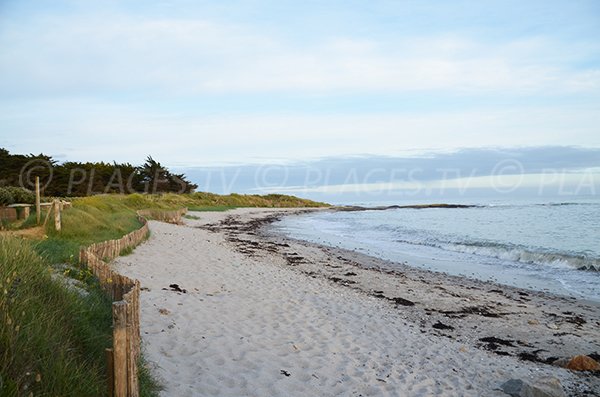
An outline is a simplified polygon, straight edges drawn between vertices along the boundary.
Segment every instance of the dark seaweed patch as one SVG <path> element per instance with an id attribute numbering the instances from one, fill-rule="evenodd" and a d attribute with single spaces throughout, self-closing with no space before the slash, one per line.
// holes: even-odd
<path id="1" fill-rule="evenodd" d="M 478 339 L 482 342 L 488 343 L 492 343 L 505 346 L 514 347 L 513 341 L 512 340 L 508 340 L 495 337 L 486 337 Z"/>
<path id="2" fill-rule="evenodd" d="M 432 326 L 434 329 L 445 330 L 454 330 L 454 327 L 444 324 L 439 321 L 438 322 L 432 325 Z"/>

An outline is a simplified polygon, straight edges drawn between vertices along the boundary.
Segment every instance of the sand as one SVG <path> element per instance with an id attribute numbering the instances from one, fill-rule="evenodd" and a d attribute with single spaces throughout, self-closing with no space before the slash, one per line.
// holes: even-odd
<path id="1" fill-rule="evenodd" d="M 117 270 L 142 282 L 141 321 L 144 354 L 152 371 L 164 387 L 162 396 L 506 396 L 498 387 L 511 377 L 532 380 L 545 376 L 557 377 L 570 395 L 593 395 L 600 387 L 599 378 L 544 364 L 547 359 L 600 351 L 600 309 L 595 304 L 409 268 L 348 251 L 300 242 L 272 235 L 265 220 L 293 210 L 240 209 L 226 212 L 190 213 L 201 218 L 181 226 L 150 221 L 151 237 L 131 254 L 115 261 Z"/>

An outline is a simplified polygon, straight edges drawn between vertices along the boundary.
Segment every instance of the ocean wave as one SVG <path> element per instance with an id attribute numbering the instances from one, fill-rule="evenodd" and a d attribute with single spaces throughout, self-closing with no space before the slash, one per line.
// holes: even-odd
<path id="1" fill-rule="evenodd" d="M 589 206 L 587 205 L 597 206 L 599 203 L 579 202 L 552 202 L 548 203 L 491 203 L 469 204 L 447 203 L 439 203 L 400 205 L 399 204 L 380 206 L 372 206 L 350 205 L 336 207 L 338 211 L 346 212 L 367 211 L 380 211 L 395 210 L 418 209 L 481 209 L 490 208 L 494 209 L 499 208 L 517 208 L 540 207 L 552 207 L 575 206 Z"/>
<path id="2" fill-rule="evenodd" d="M 409 209 L 458 209 L 479 208 L 483 207 L 479 205 L 467 204 L 437 203 L 434 203 L 432 204 L 423 204 L 401 205 L 372 206 L 349 205 L 336 207 L 336 210 L 342 212 L 376 211 L 400 210 Z"/>
<path id="3" fill-rule="evenodd" d="M 480 207 L 497 208 L 516 208 L 539 207 L 553 207 L 576 206 L 598 206 L 598 203 L 582 202 L 552 202 L 548 203 L 494 203 L 483 205 Z M 478 208 L 478 206 L 473 206 L 473 208 Z"/>
<path id="4" fill-rule="evenodd" d="M 399 239 L 398 242 L 416 245 L 424 245 L 451 251 L 475 255 L 491 257 L 502 260 L 529 264 L 533 264 L 564 269 L 571 269 L 591 271 L 600 271 L 600 259 L 587 256 L 583 254 L 573 254 L 558 252 L 537 251 L 533 249 L 519 246 L 512 246 L 490 242 L 452 242 L 429 239 L 417 240 Z"/>
<path id="5" fill-rule="evenodd" d="M 557 202 L 555 203 L 547 203 L 537 204 L 539 206 L 560 207 L 558 206 L 575 206 L 594 205 L 598 205 L 595 203 L 575 202 Z"/>

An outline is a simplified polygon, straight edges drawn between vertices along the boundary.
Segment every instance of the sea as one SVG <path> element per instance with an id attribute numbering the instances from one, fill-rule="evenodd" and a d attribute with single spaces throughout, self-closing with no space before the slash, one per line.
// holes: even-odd
<path id="1" fill-rule="evenodd" d="M 419 268 L 529 289 L 576 297 L 600 302 L 600 198 L 586 199 L 550 200 L 535 199 L 512 201 L 474 201 L 463 203 L 471 206 L 464 208 L 394 208 L 384 210 L 342 211 L 321 212 L 285 217 L 273 225 L 278 232 L 292 238 L 352 250 L 391 261 Z M 353 203 L 369 207 L 370 203 Z"/>

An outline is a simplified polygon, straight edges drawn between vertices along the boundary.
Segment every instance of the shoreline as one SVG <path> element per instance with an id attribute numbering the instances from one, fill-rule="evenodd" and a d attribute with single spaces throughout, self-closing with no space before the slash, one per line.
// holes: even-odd
<path id="1" fill-rule="evenodd" d="M 250 253 L 257 248 L 266 249 L 255 244 L 261 240 L 268 245 L 268 250 L 274 252 L 272 243 L 289 245 L 283 254 L 287 264 L 310 276 L 323 277 L 335 283 L 402 306 L 424 306 L 425 316 L 441 322 L 443 317 L 450 323 L 459 318 L 464 323 L 466 318 L 475 317 L 475 323 L 482 318 L 506 320 L 510 315 L 528 315 L 550 330 L 544 332 L 550 340 L 543 344 L 538 341 L 532 346 L 512 349 L 504 345 L 493 351 L 501 354 L 515 350 L 531 361 L 548 363 L 548 359 L 542 359 L 531 353 L 542 348 L 555 355 L 545 353 L 546 357 L 562 358 L 579 354 L 593 354 L 600 351 L 600 331 L 587 334 L 594 343 L 590 343 L 588 352 L 581 352 L 581 344 L 566 343 L 555 339 L 566 335 L 554 335 L 566 332 L 578 337 L 585 337 L 584 324 L 600 326 L 600 303 L 582 298 L 560 295 L 549 292 L 532 290 L 466 277 L 437 272 L 379 258 L 351 250 L 286 237 L 269 229 L 269 225 L 281 216 L 269 216 L 259 223 L 251 221 L 252 230 L 248 233 L 243 231 L 247 226 L 242 223 L 235 229 L 231 229 L 232 222 L 227 222 L 228 232 L 233 236 L 229 241 L 234 242 L 241 251 Z M 545 306 L 545 312 L 540 313 L 521 306 Z M 320 253 L 325 253 L 325 260 L 338 263 L 319 266 L 324 259 Z M 349 273 L 356 273 L 356 269 L 364 271 L 363 280 L 359 274 L 345 276 Z M 496 324 L 514 334 L 515 326 L 502 327 L 502 324 Z M 496 325 L 488 333 L 501 333 Z M 304 257 L 293 251 L 304 251 L 309 250 Z M 530 330 L 535 331 L 530 327 L 522 334 L 524 340 Z M 239 234 L 244 234 L 249 244 L 240 239 Z M 455 307 L 462 304 L 465 308 L 457 311 Z M 395 284 L 391 278 L 401 278 Z M 437 284 L 432 288 L 428 287 L 432 282 Z M 314 212 L 301 210 L 296 213 Z M 560 345 L 564 345 L 564 349 L 556 349 Z M 497 323 L 502 322 L 497 320 L 487 320 Z M 405 303 L 395 303 L 395 299 Z M 444 302 L 435 302 L 442 298 Z M 428 292 L 418 292 L 424 289 Z M 416 284 L 409 285 L 409 281 Z"/>
<path id="2" fill-rule="evenodd" d="M 381 345 L 373 351 L 394 352 L 398 356 L 385 364 L 395 368 L 382 383 L 377 377 L 346 376 L 341 384 L 323 381 L 310 376 L 304 379 L 304 387 L 321 395 L 331 395 L 342 384 L 351 391 L 363 384 L 373 392 L 365 395 L 385 395 L 393 390 L 403 390 L 410 395 L 505 395 L 496 388 L 510 377 L 511 370 L 525 379 L 533 374 L 548 374 L 559 378 L 567 391 L 587 395 L 600 388 L 600 379 L 595 375 L 576 373 L 545 364 L 556 359 L 600 352 L 600 304 L 428 271 L 401 265 L 391 269 L 386 261 L 355 252 L 291 239 L 273 234 L 268 225 L 277 218 L 289 214 L 316 210 L 242 209 L 219 213 L 194 213 L 201 220 L 186 220 L 186 227 L 152 224 L 152 238 L 131 255 L 117 261 L 120 270 L 142 281 L 142 335 L 148 351 L 146 355 L 160 375 L 161 361 L 165 361 L 165 344 L 186 345 L 207 327 L 216 332 L 232 332 L 231 327 L 247 314 L 244 306 L 252 304 L 242 299 L 243 313 L 221 313 L 226 308 L 217 304 L 207 312 L 203 299 L 211 300 L 222 293 L 208 295 L 202 277 L 193 273 L 219 268 L 211 277 L 221 278 L 221 291 L 232 283 L 241 290 L 267 281 L 271 277 L 296 280 L 285 288 L 273 282 L 246 293 L 259 295 L 259 301 L 268 302 L 276 296 L 285 308 L 290 295 L 327 296 L 311 304 L 323 305 L 325 312 L 338 310 L 338 316 L 309 315 L 286 319 L 295 326 L 279 325 L 280 333 L 272 334 L 273 338 L 305 339 L 312 322 L 346 321 L 349 315 L 356 324 L 347 326 L 352 337 L 345 338 L 337 353 L 360 366 L 353 349 L 365 349 L 364 344 Z M 179 249 L 203 249 L 205 263 L 185 252 L 179 253 L 183 262 L 177 272 L 151 266 L 162 245 L 179 234 L 183 242 Z M 199 330 L 190 325 L 173 343 L 162 339 L 160 334 L 175 332 L 165 321 L 181 308 L 188 305 L 186 317 L 203 313 L 210 318 L 220 318 L 223 325 L 198 322 Z M 228 355 L 237 356 L 231 342 L 212 347 L 211 353 L 221 356 L 215 362 L 207 361 L 201 372 L 210 372 L 210 367 L 229 360 L 223 349 L 233 349 Z M 306 363 L 293 370 L 280 369 L 293 374 L 309 369 L 327 372 L 322 365 L 312 365 L 320 355 L 314 351 Z M 250 312 L 268 324 L 290 314 L 263 312 L 258 305 Z M 202 392 L 181 395 L 218 395 L 219 380 L 203 385 L 194 383 L 193 390 L 209 388 Z M 260 376 L 265 369 L 240 359 L 235 370 Z M 419 358 L 430 345 L 436 347 L 435 353 L 428 352 L 429 361 L 410 365 L 405 362 Z M 283 373 L 271 373 L 269 379 L 263 379 L 258 384 L 279 385 Z M 364 335 L 358 331 L 375 323 L 373 338 L 359 342 Z M 303 395 L 288 389 L 272 389 L 267 395 Z M 249 379 L 245 378 L 245 385 L 230 379 L 232 390 L 247 391 Z M 183 392 L 167 381 L 165 396 Z M 422 380 L 416 381 L 407 373 L 422 367 Z M 164 283 L 160 289 L 156 285 L 166 274 L 180 282 Z M 170 291 L 169 283 L 187 288 L 188 294 Z M 191 305 L 180 300 L 198 294 L 204 297 Z M 339 330 L 326 335 L 335 345 L 339 340 Z M 184 359 L 182 364 L 192 372 L 201 370 Z M 252 318 L 242 322 L 252 329 L 260 326 Z M 328 352 L 328 342 L 317 339 L 313 341 Z M 280 349 L 264 347 L 262 357 Z M 237 281 L 235 274 L 243 269 L 246 279 Z M 440 361 L 454 363 L 441 369 L 435 366 Z M 192 288 L 187 285 L 192 278 L 199 283 Z M 354 315 L 347 309 L 360 307 Z M 424 386 L 422 394 L 415 391 Z"/>
<path id="3" fill-rule="evenodd" d="M 501 237 L 496 242 L 485 227 L 476 234 L 467 232 L 472 225 L 463 225 L 465 232 L 454 233 L 448 229 L 449 214 L 443 208 L 488 208 L 484 206 L 460 206 L 449 204 L 420 205 L 392 208 L 399 211 L 389 215 L 389 224 L 385 216 L 372 215 L 358 216 L 343 214 L 354 210 L 335 210 L 328 214 L 286 219 L 275 224 L 274 228 L 293 238 L 363 253 L 394 263 L 407 263 L 412 267 L 511 286 L 528 290 L 547 292 L 554 295 L 567 296 L 599 303 L 600 271 L 598 260 L 579 251 L 569 251 L 563 243 L 562 248 L 550 248 L 542 243 L 537 247 L 533 241 L 521 244 L 511 242 Z M 425 214 L 423 218 L 436 221 L 439 209 L 441 231 L 427 230 L 427 226 L 419 222 L 422 217 L 417 212 L 423 209 L 435 209 Z M 418 226 L 409 221 L 400 222 L 402 208 L 414 210 L 407 214 Z M 346 227 L 350 223 L 365 225 L 364 233 Z M 368 209 L 356 210 L 362 212 L 379 212 L 393 207 L 382 207 L 382 209 Z M 313 224 L 324 224 L 324 231 L 310 230 Z M 397 227 L 400 231 L 382 232 L 382 230 Z M 415 228 L 414 232 L 409 233 L 407 228 Z M 470 220 L 484 215 L 480 213 Z M 330 230 L 338 230 L 339 234 Z"/>
<path id="4" fill-rule="evenodd" d="M 477 284 L 483 284 L 493 286 L 497 286 L 506 289 L 512 289 L 530 294 L 545 296 L 549 298 L 561 298 L 567 300 L 575 300 L 583 304 L 594 306 L 600 311 L 600 300 L 595 300 L 572 291 L 569 296 L 568 290 L 564 290 L 564 294 L 548 289 L 539 289 L 524 287 L 502 283 L 502 280 L 496 277 L 493 279 L 486 279 L 460 274 L 452 274 L 441 270 L 437 270 L 427 267 L 411 265 L 410 261 L 416 261 L 417 259 L 408 255 L 402 255 L 402 258 L 398 260 L 381 257 L 359 250 L 350 249 L 339 246 L 333 246 L 325 243 L 315 242 L 287 236 L 279 231 L 273 229 L 270 224 L 278 221 L 285 216 L 293 216 L 293 214 L 284 214 L 278 217 L 275 217 L 269 220 L 260 231 L 261 236 L 267 239 L 283 239 L 295 242 L 300 245 L 321 248 L 328 250 L 335 250 L 350 256 L 356 257 L 358 262 L 376 263 L 378 267 L 388 270 L 403 272 L 407 271 L 412 272 L 423 272 L 427 277 L 433 274 L 442 277 L 445 281 L 452 280 L 458 283 L 466 283 L 471 281 Z M 578 271 L 584 272 L 591 271 L 585 269 L 578 269 Z M 416 206 L 407 206 L 401 208 L 416 208 Z M 443 260 L 446 262 L 456 264 L 451 260 Z M 308 210 L 301 213 L 307 213 L 315 211 Z M 421 259 L 417 260 L 421 262 L 426 262 L 427 260 Z M 371 208 L 359 210 L 357 211 L 371 210 Z M 430 260 L 440 261 L 435 258 Z M 439 208 L 435 204 L 433 208 Z M 327 211 L 325 209 L 316 211 Z M 336 208 L 331 211 L 338 211 Z M 476 208 L 477 206 L 467 206 Z"/>

